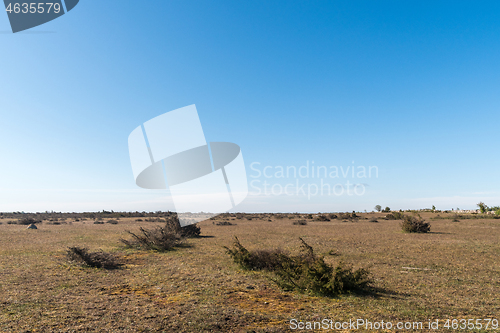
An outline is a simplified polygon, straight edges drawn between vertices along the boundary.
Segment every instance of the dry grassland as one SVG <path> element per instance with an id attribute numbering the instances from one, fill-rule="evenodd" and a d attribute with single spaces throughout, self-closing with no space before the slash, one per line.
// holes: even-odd
<path id="1" fill-rule="evenodd" d="M 500 221 L 491 219 L 429 220 L 435 214 L 427 213 L 422 216 L 431 222 L 431 234 L 408 234 L 401 232 L 400 221 L 378 219 L 378 223 L 368 222 L 369 218 L 386 214 L 360 214 L 367 219 L 345 222 L 338 220 L 323 222 L 308 220 L 308 225 L 292 225 L 293 221 L 305 218 L 300 216 L 280 219 L 259 216 L 248 219 L 225 218 L 236 225 L 215 225 L 212 220 L 200 223 L 203 237 L 189 240 L 190 246 L 166 253 L 148 252 L 124 248 L 119 239 L 127 236 L 124 230 L 137 231 L 139 226 L 150 227 L 158 223 L 137 222 L 133 219 L 121 219 L 117 225 L 106 224 L 98 225 L 89 220 L 60 225 L 38 224 L 39 230 L 26 230 L 26 226 L 3 223 L 0 227 L 0 331 L 11 332 L 288 332 L 291 318 L 308 321 L 327 319 L 338 321 L 361 318 L 373 321 L 422 321 L 426 323 L 431 319 L 464 318 L 500 318 Z M 222 247 L 231 245 L 233 236 L 237 236 L 243 245 L 249 249 L 280 248 L 294 253 L 298 251 L 300 236 L 331 264 L 342 260 L 370 270 L 377 290 L 371 295 L 328 298 L 281 291 L 269 278 L 271 273 L 243 271 L 233 263 Z M 84 246 L 94 250 L 100 249 L 120 255 L 126 265 L 122 269 L 108 270 L 80 266 L 67 260 L 64 252 L 70 246 Z"/>

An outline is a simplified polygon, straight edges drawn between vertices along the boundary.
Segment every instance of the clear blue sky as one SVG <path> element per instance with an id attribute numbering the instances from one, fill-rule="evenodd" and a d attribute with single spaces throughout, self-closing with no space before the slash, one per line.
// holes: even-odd
<path id="1" fill-rule="evenodd" d="M 308 162 L 328 166 L 378 166 L 378 178 L 355 180 L 366 185 L 365 195 L 315 198 L 250 196 L 239 210 L 324 211 L 371 210 L 377 204 L 397 209 L 435 207 L 440 209 L 473 208 L 478 201 L 500 206 L 499 154 L 500 92 L 500 2 L 432 1 L 146 1 L 81 1 L 70 14 L 23 33 L 11 34 L 6 13 L 0 15 L 0 37 L 2 48 L 0 67 L 0 109 L 2 128 L 0 135 L 0 211 L 160 210 L 173 209 L 167 191 L 142 190 L 135 185 L 128 156 L 127 137 L 136 126 L 162 113 L 195 103 L 208 141 L 230 141 L 241 146 L 250 182 L 257 178 L 249 165 L 300 167 Z M 297 179 L 270 179 L 283 185 Z M 327 180 L 334 183 L 345 183 L 345 179 Z"/>

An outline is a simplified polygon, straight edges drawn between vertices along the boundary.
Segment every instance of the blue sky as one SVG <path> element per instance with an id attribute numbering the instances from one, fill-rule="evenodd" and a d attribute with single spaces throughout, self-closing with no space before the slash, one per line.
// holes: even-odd
<path id="1" fill-rule="evenodd" d="M 0 211 L 164 210 L 173 208 L 168 191 L 143 190 L 134 185 L 126 139 L 134 128 L 157 115 L 195 103 L 208 141 L 230 141 L 241 146 L 250 182 L 256 179 L 250 165 L 256 161 L 261 166 L 302 166 L 308 162 L 328 166 L 378 166 L 379 177 L 353 180 L 367 187 L 362 196 L 259 196 L 252 193 L 237 211 L 330 211 L 371 210 L 377 204 L 397 209 L 436 207 L 441 209 L 474 208 L 478 201 L 500 206 L 498 142 L 500 135 L 496 125 L 500 122 L 500 3 L 492 1 L 476 3 L 461 1 L 267 1 L 248 2 L 236 1 L 107 1 L 95 2 L 82 0 L 70 13 L 44 25 L 12 35 L 6 13 L 0 15 L 0 37 L 2 48 L 0 67 L 0 113 L 3 127 L 0 133 Z M 270 179 L 271 183 L 285 185 L 297 179 Z M 345 183 L 346 179 L 328 179 L 332 184 Z"/>

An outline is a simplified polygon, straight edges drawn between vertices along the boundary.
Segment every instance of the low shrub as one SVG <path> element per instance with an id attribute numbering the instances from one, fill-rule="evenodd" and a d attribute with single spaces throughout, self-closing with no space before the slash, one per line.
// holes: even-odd
<path id="1" fill-rule="evenodd" d="M 404 232 L 413 233 L 426 233 L 430 231 L 430 224 L 424 221 L 420 216 L 420 215 L 417 214 L 412 216 L 408 215 L 403 215 L 403 220 L 401 224 L 402 229 Z"/>
<path id="2" fill-rule="evenodd" d="M 264 270 L 273 271 L 278 269 L 281 264 L 281 260 L 280 257 L 285 254 L 282 250 L 278 249 L 270 250 L 263 250 L 249 251 L 244 247 L 241 244 L 238 238 L 234 236 L 233 249 L 225 247 L 226 251 L 233 259 L 233 261 L 241 267 L 248 270 Z"/>
<path id="3" fill-rule="evenodd" d="M 111 219 L 112 220 L 108 220 L 106 223 L 115 225 L 119 223 L 117 220 Z"/>
<path id="4" fill-rule="evenodd" d="M 324 260 L 324 258 L 315 254 L 312 247 L 305 242 L 302 238 L 299 238 L 302 243 L 300 254 L 295 256 L 291 256 L 280 250 L 265 250 L 249 251 L 240 244 L 239 239 L 235 237 L 233 249 L 225 247 L 227 252 L 241 268 L 253 270 L 266 270 L 274 273 L 276 277 L 272 279 L 284 290 L 295 290 L 323 296 L 336 296 L 342 294 L 367 291 L 372 281 L 369 276 L 369 272 L 364 269 L 353 270 L 351 266 L 340 261 L 336 267 L 327 264 Z"/>
<path id="5" fill-rule="evenodd" d="M 102 221 L 94 221 L 93 225 L 94 224 L 104 224 L 104 222 Z"/>
<path id="6" fill-rule="evenodd" d="M 404 217 L 404 213 L 400 212 L 394 212 L 392 213 L 396 219 L 403 219 Z"/>
<path id="7" fill-rule="evenodd" d="M 181 237 L 190 238 L 195 238 L 200 236 L 201 232 L 201 231 L 200 227 L 196 224 L 193 224 L 189 225 L 182 227 L 179 226 L 180 230 L 179 230 Z"/>
<path id="8" fill-rule="evenodd" d="M 318 221 L 330 221 L 330 218 L 325 215 L 321 214 L 317 216 L 316 219 Z"/>
<path id="9" fill-rule="evenodd" d="M 338 219 L 344 220 L 349 218 L 352 216 L 348 213 L 338 213 Z"/>
<path id="10" fill-rule="evenodd" d="M 373 218 L 369 219 L 369 222 L 377 223 L 378 221 L 376 217 L 371 217 Z"/>
<path id="11" fill-rule="evenodd" d="M 388 220 L 402 220 L 404 218 L 404 214 L 402 212 L 398 212 L 396 211 L 386 215 L 385 219 Z"/>
<path id="12" fill-rule="evenodd" d="M 122 264 L 117 256 L 113 254 L 101 251 L 94 252 L 90 252 L 87 248 L 79 247 L 69 247 L 67 251 L 67 255 L 70 260 L 92 267 L 110 269 L 114 269 L 119 268 Z"/>
<path id="13" fill-rule="evenodd" d="M 352 213 L 338 213 L 338 219 L 344 220 L 345 219 L 353 219 L 358 217 L 354 212 Z"/>
<path id="14" fill-rule="evenodd" d="M 43 221 L 39 220 L 38 220 L 32 217 L 26 217 L 22 218 L 11 224 L 27 225 L 40 223 Z"/>
<path id="15" fill-rule="evenodd" d="M 307 221 L 305 220 L 296 220 L 298 221 L 293 221 L 293 223 L 291 224 L 296 225 L 307 225 Z"/>
<path id="16" fill-rule="evenodd" d="M 228 221 L 220 221 L 216 223 L 216 225 L 221 226 L 227 226 L 236 225 Z"/>

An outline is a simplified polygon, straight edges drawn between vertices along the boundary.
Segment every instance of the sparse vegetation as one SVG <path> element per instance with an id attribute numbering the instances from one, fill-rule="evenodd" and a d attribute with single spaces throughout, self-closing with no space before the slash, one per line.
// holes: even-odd
<path id="1" fill-rule="evenodd" d="M 369 219 L 369 222 L 373 222 L 374 223 L 378 222 L 377 218 L 375 217 L 373 217 Z"/>
<path id="2" fill-rule="evenodd" d="M 88 248 L 80 247 L 69 247 L 67 251 L 67 255 L 69 259 L 78 263 L 86 265 L 90 267 L 110 269 L 114 269 L 119 268 L 122 264 L 117 256 L 113 254 L 101 251 L 93 252 L 89 252 Z"/>
<path id="3" fill-rule="evenodd" d="M 393 321 L 425 321 L 429 318 L 488 318 L 500 305 L 497 295 L 500 291 L 499 279 L 494 273 L 500 249 L 497 230 L 500 222 L 497 215 L 447 212 L 434 213 L 416 210 L 432 227 L 433 234 L 408 234 L 401 232 L 400 221 L 383 221 L 384 214 L 357 214 L 367 222 L 374 216 L 382 223 L 341 223 L 342 218 L 329 222 L 311 222 L 306 213 L 259 213 L 255 214 L 235 213 L 221 214 L 214 222 L 226 220 L 239 225 L 225 227 L 213 225 L 211 220 L 197 224 L 207 236 L 190 240 L 194 246 L 188 250 L 165 254 L 116 248 L 119 238 L 132 238 L 124 230 L 139 233 L 139 227 L 162 226 L 172 214 L 166 212 L 48 213 L 4 213 L 0 233 L 2 243 L 0 261 L 3 273 L 0 297 L 0 321 L 4 330 L 9 332 L 82 331 L 123 331 L 125 327 L 131 331 L 172 332 L 289 332 L 287 322 L 296 314 L 305 320 L 315 318 L 337 318 L 341 322 L 357 315 L 374 321 L 389 314 Z M 318 256 L 324 255 L 324 262 L 335 269 L 342 260 L 359 268 L 368 268 L 376 283 L 372 288 L 379 296 L 326 298 L 319 299 L 306 294 L 315 292 L 308 290 L 301 295 L 284 291 L 272 280 L 280 280 L 275 271 L 280 264 L 279 251 L 290 257 L 299 256 L 299 236 L 312 246 Z M 60 260 L 67 260 L 66 249 L 70 246 L 88 247 L 92 252 L 98 249 L 115 254 L 127 265 L 126 269 L 114 271 L 84 268 Z M 264 249 L 257 257 L 254 271 L 242 271 L 222 249 L 221 244 L 231 247 L 234 233 L 251 253 Z M 17 220 L 29 216 L 44 222 L 39 231 L 25 231 L 25 226 L 17 225 Z M 103 221 L 120 218 L 118 225 L 93 225 L 94 217 L 101 214 Z M 49 220 L 67 216 L 67 224 L 50 225 Z M 309 222 L 307 226 L 292 226 L 292 222 L 301 218 Z M 76 222 L 75 217 L 86 218 L 87 222 Z M 149 217 L 162 222 L 143 222 Z M 54 298 L 63 306 L 54 308 Z M 457 216 L 459 223 L 451 222 Z"/>
<path id="4" fill-rule="evenodd" d="M 293 221 L 293 223 L 291 224 L 296 225 L 307 225 L 307 221 L 305 220 L 296 220 L 298 221 Z"/>

